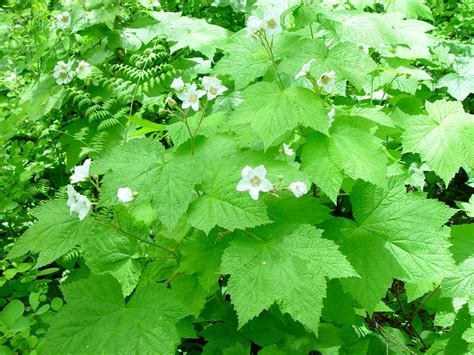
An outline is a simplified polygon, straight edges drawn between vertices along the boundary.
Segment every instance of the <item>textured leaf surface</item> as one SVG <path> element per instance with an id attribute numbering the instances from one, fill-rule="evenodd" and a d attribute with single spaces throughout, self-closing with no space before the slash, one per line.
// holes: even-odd
<path id="1" fill-rule="evenodd" d="M 358 128 L 336 123 L 331 128 L 329 137 L 316 133 L 308 142 L 303 149 L 302 162 L 302 168 L 332 201 L 336 200 L 345 175 L 355 179 L 362 179 L 377 185 L 384 186 L 386 181 L 387 166 L 387 159 L 383 153 L 381 141 L 370 133 Z"/>
<path id="2" fill-rule="evenodd" d="M 411 282 L 440 281 L 443 277 L 452 275 L 454 265 L 449 248 L 447 232 L 441 228 L 455 211 L 437 201 L 424 199 L 424 197 L 407 194 L 401 177 L 393 177 L 388 180 L 387 188 L 376 187 L 364 182 L 357 182 L 350 194 L 355 222 L 341 219 L 337 222 L 339 229 L 328 233 L 341 240 L 342 245 L 341 249 L 361 277 L 341 281 L 346 288 L 367 310 L 372 311 L 391 284 L 393 277 Z"/>
<path id="3" fill-rule="evenodd" d="M 257 78 L 263 76 L 270 66 L 270 62 L 268 56 L 263 47 L 256 39 L 251 39 L 247 38 L 244 32 L 239 32 L 231 38 L 225 50 L 228 54 L 218 62 L 214 68 L 214 73 L 218 75 L 228 75 L 234 80 L 236 90 L 244 88 Z"/>
<path id="4" fill-rule="evenodd" d="M 101 174 L 106 173 L 101 190 L 101 204 L 106 205 L 118 204 L 117 191 L 119 187 L 128 187 L 139 193 L 136 200 L 151 199 L 152 205 L 156 208 L 160 221 L 171 229 L 187 209 L 192 197 L 195 184 L 200 181 L 199 166 L 193 158 L 185 156 L 172 158 L 164 155 L 164 148 L 160 143 L 149 139 L 135 139 L 116 149 L 110 154 L 99 160 L 93 168 L 95 173 Z"/>
<path id="5" fill-rule="evenodd" d="M 311 73 L 317 79 L 322 73 L 334 70 L 336 73 L 336 80 L 348 79 L 358 90 L 362 89 L 367 82 L 369 82 L 371 77 L 369 73 L 377 69 L 377 65 L 369 56 L 354 44 L 350 43 L 340 43 L 329 49 L 324 42 L 320 40 L 303 39 L 293 44 L 294 50 L 289 52 L 280 65 L 281 70 L 293 77 L 300 71 L 303 64 L 307 63 L 311 59 L 315 59 L 311 66 Z"/>
<path id="6" fill-rule="evenodd" d="M 426 105 L 427 115 L 409 117 L 404 121 L 403 126 L 405 131 L 402 137 L 404 150 L 406 152 L 412 152 L 419 153 L 422 159 L 426 161 L 432 170 L 435 172 L 448 184 L 461 166 L 473 166 L 474 162 L 474 122 L 474 116 L 465 113 L 460 102 L 437 101 L 433 103 L 427 102 Z"/>
<path id="7" fill-rule="evenodd" d="M 120 286 L 112 276 L 102 275 L 64 285 L 62 289 L 66 299 L 67 303 L 55 318 L 50 327 L 45 339 L 40 345 L 40 353 L 78 354 L 127 354 L 136 353 L 138 348 L 143 353 L 169 354 L 174 352 L 179 339 L 175 325 L 178 320 L 186 316 L 187 312 L 171 291 L 161 284 L 152 284 L 139 289 L 132 297 L 129 302 L 125 304 Z"/>
<path id="8" fill-rule="evenodd" d="M 277 85 L 272 83 L 260 82 L 249 87 L 242 93 L 244 101 L 237 109 L 233 117 L 241 123 L 250 123 L 252 128 L 264 143 L 265 149 L 281 142 L 281 137 L 299 126 L 311 127 L 317 131 L 328 134 L 328 120 L 327 111 L 323 105 L 323 101 L 313 93 L 307 89 L 294 87 L 286 89 L 282 92 Z"/>
<path id="9" fill-rule="evenodd" d="M 238 232 L 228 248 L 224 252 L 222 264 L 222 272 L 231 275 L 228 285 L 228 289 L 239 318 L 239 326 L 243 325 L 276 302 L 282 311 L 291 315 L 295 320 L 299 321 L 312 331 L 317 334 L 322 305 L 322 301 L 326 293 L 326 277 L 333 278 L 356 276 L 355 272 L 333 242 L 321 238 L 322 231 L 308 225 L 283 225 L 279 224 L 260 227 L 248 233 Z"/>
<path id="10" fill-rule="evenodd" d="M 91 218 L 87 218 L 81 222 L 76 214 L 70 215 L 69 208 L 66 204 L 66 200 L 60 199 L 56 200 L 52 200 L 32 210 L 31 214 L 39 220 L 25 232 L 16 242 L 9 255 L 10 258 L 15 258 L 26 254 L 29 252 L 40 253 L 35 267 L 40 267 L 49 264 L 60 257 L 87 238 L 93 225 Z"/>

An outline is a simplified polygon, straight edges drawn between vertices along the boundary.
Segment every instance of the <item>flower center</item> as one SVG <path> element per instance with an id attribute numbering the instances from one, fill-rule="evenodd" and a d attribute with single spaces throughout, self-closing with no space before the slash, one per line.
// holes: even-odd
<path id="1" fill-rule="evenodd" d="M 274 29 L 272 28 L 276 28 L 278 24 L 277 23 L 275 20 L 276 19 L 271 19 L 267 21 L 267 23 L 268 27 Z"/>
<path id="2" fill-rule="evenodd" d="M 62 71 L 61 73 L 60 71 L 59 77 L 62 79 L 66 79 L 68 77 L 68 73 L 64 71 Z"/>
<path id="3" fill-rule="evenodd" d="M 325 85 L 329 83 L 331 79 L 330 78 L 330 77 L 326 75 L 322 75 L 320 79 L 321 79 L 321 82 Z"/>
<path id="4" fill-rule="evenodd" d="M 217 88 L 213 87 L 210 87 L 209 92 L 213 95 L 217 95 Z"/>
<path id="5" fill-rule="evenodd" d="M 62 16 L 62 22 L 67 23 L 69 20 L 69 16 Z"/>
<path id="6" fill-rule="evenodd" d="M 193 93 L 189 95 L 189 101 L 193 103 L 197 102 L 198 100 L 198 98 L 196 94 Z"/>
<path id="7" fill-rule="evenodd" d="M 261 182 L 261 180 L 258 176 L 254 176 L 251 180 L 250 178 L 250 183 L 253 187 L 257 187 L 260 186 Z"/>

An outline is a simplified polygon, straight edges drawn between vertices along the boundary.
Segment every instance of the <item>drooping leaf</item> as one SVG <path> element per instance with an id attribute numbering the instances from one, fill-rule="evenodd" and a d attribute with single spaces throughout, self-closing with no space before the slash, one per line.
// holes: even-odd
<path id="1" fill-rule="evenodd" d="M 239 325 L 242 326 L 276 302 L 282 311 L 290 314 L 292 318 L 300 322 L 313 332 L 317 334 L 323 299 L 326 293 L 326 278 L 336 278 L 354 276 L 357 275 L 333 242 L 321 238 L 322 231 L 308 225 L 288 225 L 276 224 L 264 226 L 248 232 L 237 232 L 229 247 L 224 252 L 222 264 L 222 272 L 230 275 L 228 289 L 239 318 Z"/>
<path id="2" fill-rule="evenodd" d="M 160 284 L 151 284 L 139 289 L 126 304 L 119 284 L 111 275 L 94 275 L 87 279 L 64 285 L 62 289 L 67 303 L 54 319 L 44 340 L 40 345 L 39 353 L 52 352 L 63 354 L 72 353 L 93 354 L 118 353 L 135 353 L 138 349 L 143 353 L 158 353 L 167 354 L 175 352 L 179 339 L 175 324 L 188 314 L 184 307 L 176 298 L 172 291 Z"/>
<path id="3" fill-rule="evenodd" d="M 77 213 L 71 215 L 65 199 L 56 199 L 34 208 L 30 213 L 39 220 L 29 228 L 15 243 L 9 254 L 9 258 L 15 258 L 26 254 L 29 252 L 40 253 L 36 264 L 37 268 L 51 263 L 60 257 L 87 238 L 94 225 L 93 218 L 87 217 L 82 221 L 79 220 Z"/>
<path id="4" fill-rule="evenodd" d="M 450 102 L 442 100 L 433 103 L 427 102 L 426 105 L 427 115 L 413 116 L 406 118 L 402 124 L 405 131 L 402 136 L 403 148 L 405 152 L 419 153 L 422 159 L 426 161 L 430 167 L 435 172 L 448 184 L 454 176 L 461 166 L 473 166 L 474 162 L 474 146 L 472 143 L 474 140 L 474 116 L 465 113 L 461 102 Z"/>
<path id="5" fill-rule="evenodd" d="M 410 282 L 441 281 L 443 277 L 452 275 L 454 264 L 450 253 L 447 232 L 441 227 L 455 211 L 437 201 L 406 193 L 402 177 L 391 177 L 386 188 L 377 187 L 364 182 L 357 182 L 350 193 L 355 222 L 345 219 L 336 219 L 336 228 L 327 230 L 328 235 L 340 240 L 341 249 L 361 277 L 342 280 L 343 285 L 367 310 L 372 311 L 395 278 Z"/>

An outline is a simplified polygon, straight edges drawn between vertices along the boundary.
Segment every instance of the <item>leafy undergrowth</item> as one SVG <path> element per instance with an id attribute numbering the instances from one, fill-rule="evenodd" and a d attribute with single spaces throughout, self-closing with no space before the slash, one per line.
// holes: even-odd
<path id="1" fill-rule="evenodd" d="M 472 115 L 473 61 L 469 30 L 469 3 L 425 4 L 423 0 L 367 1 L 162 1 L 12 1 L 1 8 L 0 36 L 4 44 L 0 50 L 0 140 L 3 146 L 0 185 L 2 256 L 0 332 L 2 353 L 63 354 L 172 354 L 178 352 L 193 354 L 379 354 L 394 353 L 467 354 L 474 351 L 473 313 L 474 275 L 474 119 Z"/>

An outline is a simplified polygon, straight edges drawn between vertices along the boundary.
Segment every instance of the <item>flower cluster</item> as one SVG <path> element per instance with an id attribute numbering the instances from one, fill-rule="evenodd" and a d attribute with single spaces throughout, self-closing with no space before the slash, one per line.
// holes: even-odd
<path id="1" fill-rule="evenodd" d="M 67 185 L 67 193 L 68 197 L 67 204 L 70 209 L 71 215 L 73 212 L 78 213 L 79 219 L 81 221 L 85 219 L 89 212 L 91 207 L 91 202 L 86 196 L 82 195 L 75 191 L 74 187 L 71 185 Z"/>
<path id="2" fill-rule="evenodd" d="M 53 76 L 56 80 L 56 83 L 60 85 L 69 83 L 75 75 L 80 79 L 85 79 L 91 74 L 92 70 L 91 65 L 87 62 L 83 60 L 79 62 L 74 71 L 72 68 L 74 64 L 74 60 L 65 63 L 64 61 L 58 61 L 53 71 Z"/>
<path id="3" fill-rule="evenodd" d="M 322 73 L 316 81 L 316 85 L 323 89 L 327 92 L 331 92 L 334 91 L 336 82 L 336 73 L 334 70 L 330 70 L 330 71 Z M 312 59 L 310 61 L 304 64 L 299 72 L 295 76 L 295 80 L 302 78 L 307 78 L 311 80 L 315 80 L 314 79 L 311 73 L 311 65 L 316 60 Z"/>
<path id="4" fill-rule="evenodd" d="M 269 192 L 274 190 L 273 184 L 266 178 L 267 171 L 263 165 L 261 165 L 254 168 L 249 167 L 251 166 L 245 166 L 240 174 L 242 178 L 236 186 L 236 190 L 240 192 L 248 191 L 252 199 L 258 200 L 260 192 Z M 288 188 L 293 194 L 297 198 L 298 198 L 306 194 L 308 191 L 307 187 L 305 183 L 300 181 L 297 181 L 290 184 Z"/>
<path id="5" fill-rule="evenodd" d="M 281 14 L 275 11 L 268 11 L 264 13 L 262 18 L 255 16 L 249 16 L 247 23 L 247 33 L 248 37 L 257 36 L 262 33 L 269 37 L 271 37 L 283 31 L 280 20 Z"/>
<path id="6" fill-rule="evenodd" d="M 197 83 L 185 84 L 181 77 L 175 78 L 170 87 L 175 90 L 178 98 L 182 101 L 181 109 L 187 109 L 191 108 L 197 112 L 200 108 L 200 99 L 206 95 L 209 101 L 224 93 L 227 89 L 218 78 L 205 76 L 201 80 L 202 89 L 198 89 Z M 172 106 L 176 102 L 171 98 L 167 98 L 166 102 Z"/>

